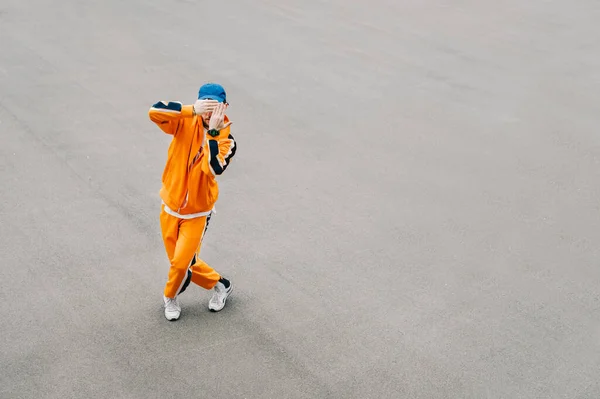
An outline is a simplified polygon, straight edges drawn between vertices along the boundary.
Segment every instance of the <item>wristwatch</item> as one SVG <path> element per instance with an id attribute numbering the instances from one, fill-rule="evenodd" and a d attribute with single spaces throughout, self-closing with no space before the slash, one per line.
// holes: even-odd
<path id="1" fill-rule="evenodd" d="M 208 134 L 213 137 L 214 137 L 220 134 L 219 130 L 215 129 L 211 129 L 207 131 Z"/>

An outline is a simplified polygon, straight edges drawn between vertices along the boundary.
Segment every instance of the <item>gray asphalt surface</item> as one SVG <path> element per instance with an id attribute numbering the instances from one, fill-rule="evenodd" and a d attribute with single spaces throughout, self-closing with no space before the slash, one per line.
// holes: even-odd
<path id="1" fill-rule="evenodd" d="M 596 1 L 355 1 L 246 0 L 205 2 L 160 0 L 97 1 L 2 0 L 0 7 L 0 219 L 1 255 L 0 398 L 600 398 L 600 132 L 600 4 Z M 183 313 L 179 322 L 166 322 L 160 305 L 168 266 L 160 235 L 158 194 L 169 138 L 148 120 L 147 109 L 158 100 L 193 102 L 200 84 L 214 79 L 227 87 L 238 153 L 221 180 L 221 196 L 204 243 L 203 258 L 237 285 L 226 310 L 214 315 L 207 310 L 209 292 L 191 286 L 182 297 Z"/>

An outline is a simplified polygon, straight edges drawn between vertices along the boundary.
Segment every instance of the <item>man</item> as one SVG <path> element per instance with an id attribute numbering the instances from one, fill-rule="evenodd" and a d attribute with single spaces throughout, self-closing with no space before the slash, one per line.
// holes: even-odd
<path id="1" fill-rule="evenodd" d="M 231 123 L 224 112 L 228 105 L 224 88 L 220 84 L 208 83 L 200 87 L 197 101 L 192 105 L 184 105 L 180 102 L 158 102 L 149 109 L 149 117 L 164 132 L 173 136 L 168 152 L 167 162 L 162 177 L 162 187 L 160 191 L 162 202 L 160 218 L 162 235 L 166 251 L 171 264 L 164 290 L 165 316 L 167 320 L 177 320 L 181 313 L 178 297 L 187 287 L 190 281 L 208 290 L 215 290 L 209 302 L 209 309 L 214 312 L 222 310 L 233 288 L 233 284 L 199 258 L 200 248 L 218 197 L 219 191 L 216 177 L 225 171 L 237 149 L 236 143 L 230 132 Z"/>

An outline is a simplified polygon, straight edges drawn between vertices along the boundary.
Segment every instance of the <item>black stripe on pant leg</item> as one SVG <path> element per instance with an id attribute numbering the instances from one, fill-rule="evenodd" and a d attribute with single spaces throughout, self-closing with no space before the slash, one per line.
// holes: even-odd
<path id="1" fill-rule="evenodd" d="M 191 281 L 192 273 L 191 268 L 196 262 L 196 255 L 195 253 L 191 261 L 188 269 L 187 272 L 186 280 L 178 294 L 178 295 L 184 292 L 189 285 Z M 206 222 L 203 235 L 203 237 L 207 230 L 209 221 L 212 213 L 206 216 Z"/>
<path id="2" fill-rule="evenodd" d="M 196 260 L 195 261 L 196 255 L 194 255 L 194 256 L 187 271 L 187 274 L 186 279 L 181 289 L 178 294 L 178 295 L 184 292 L 191 282 L 192 272 L 190 268 L 195 264 Z"/>
<path id="3" fill-rule="evenodd" d="M 206 217 L 206 222 L 204 230 L 202 237 L 203 238 L 208 228 L 210 220 L 212 215 L 212 210 Z"/>

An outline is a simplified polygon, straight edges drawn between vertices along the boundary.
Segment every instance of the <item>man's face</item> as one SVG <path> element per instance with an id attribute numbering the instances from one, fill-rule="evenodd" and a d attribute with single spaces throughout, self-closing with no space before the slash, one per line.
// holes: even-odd
<path id="1" fill-rule="evenodd" d="M 207 111 L 200 114 L 203 120 L 205 127 L 207 127 L 212 116 L 214 111 L 214 107 L 222 105 L 226 106 L 225 107 L 229 106 L 227 102 L 220 103 L 214 100 L 204 100 L 202 101 L 207 101 Z"/>
<path id="2" fill-rule="evenodd" d="M 209 122 L 213 112 L 211 111 L 213 110 L 207 110 L 207 111 L 201 114 L 201 116 L 205 125 L 208 125 L 208 121 Z M 204 101 L 208 104 L 214 104 L 215 102 L 214 100 L 206 99 L 207 100 L 202 100 Z"/>

